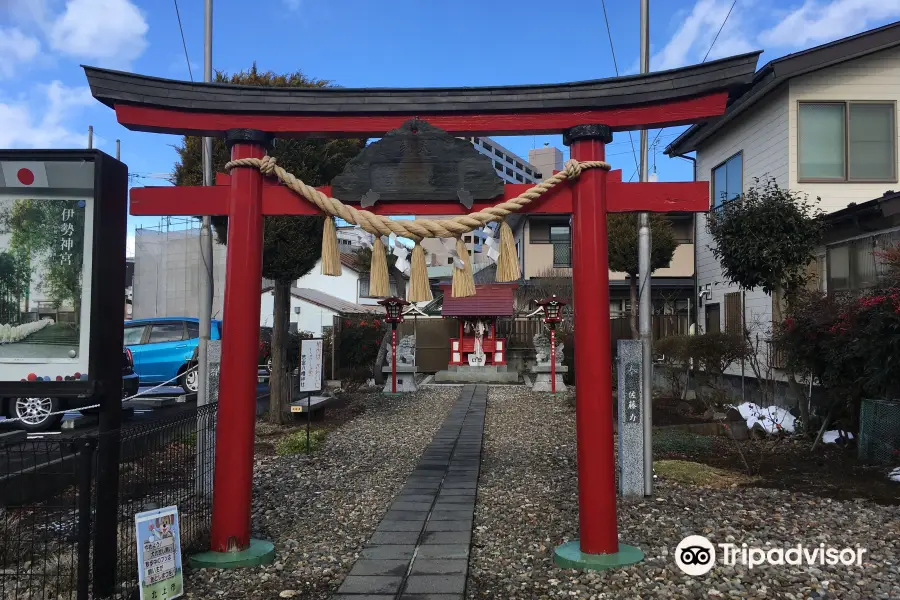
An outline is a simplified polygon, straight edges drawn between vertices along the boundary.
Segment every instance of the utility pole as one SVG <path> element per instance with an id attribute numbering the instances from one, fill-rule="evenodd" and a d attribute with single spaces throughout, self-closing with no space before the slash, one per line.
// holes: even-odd
<path id="1" fill-rule="evenodd" d="M 652 495 L 653 491 L 652 399 L 652 386 L 653 378 L 651 316 L 652 312 L 651 291 L 651 238 L 649 213 L 643 211 L 639 216 L 638 246 L 639 278 L 638 282 L 639 298 L 639 330 L 643 353 L 642 388 L 644 443 L 644 492 L 646 496 Z M 640 9 L 640 70 L 642 74 L 649 72 L 649 0 L 641 0 Z M 640 182 L 648 182 L 648 131 L 645 129 L 640 131 Z"/>
<path id="2" fill-rule="evenodd" d="M 120 160 L 121 152 L 121 142 L 120 140 L 116 140 L 116 157 L 115 155 L 116 160 Z"/>
<path id="3" fill-rule="evenodd" d="M 87 148 L 89 149 L 93 149 L 93 127 L 92 125 L 88 127 L 88 139 Z"/>
<path id="4" fill-rule="evenodd" d="M 197 378 L 197 407 L 203 406 L 207 400 L 208 343 L 210 339 L 213 292 L 213 262 L 211 220 L 209 215 L 202 216 L 199 240 L 200 244 L 201 270 L 199 281 L 199 332 Z M 212 482 L 208 473 L 211 469 L 211 446 L 213 442 L 211 435 L 207 435 L 210 431 L 209 417 L 205 416 L 198 424 L 200 431 L 198 437 L 198 478 L 197 485 L 199 494 L 204 497 L 211 496 Z M 212 81 L 212 0 L 205 0 L 204 5 L 204 81 L 208 83 Z M 202 141 L 203 186 L 213 186 L 213 139 L 205 136 Z"/>

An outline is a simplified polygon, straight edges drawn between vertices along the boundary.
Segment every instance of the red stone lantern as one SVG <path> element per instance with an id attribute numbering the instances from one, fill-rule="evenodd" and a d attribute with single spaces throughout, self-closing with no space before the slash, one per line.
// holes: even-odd
<path id="1" fill-rule="evenodd" d="M 398 323 L 403 323 L 403 316 L 402 312 L 405 306 L 409 305 L 410 303 L 398 297 L 389 297 L 378 302 L 378 304 L 384 306 L 386 313 L 385 321 L 391 324 L 392 330 L 391 346 L 392 358 L 392 393 L 397 394 L 396 385 L 397 381 L 396 372 L 396 350 L 397 346 L 396 331 Z"/>
<path id="2" fill-rule="evenodd" d="M 556 325 L 562 321 L 562 308 L 567 303 L 558 299 L 556 295 L 549 297 L 536 302 L 543 310 L 543 322 L 550 328 L 550 340 L 551 344 L 550 349 L 551 377 L 551 393 L 556 393 L 556 352 L 555 333 Z"/>

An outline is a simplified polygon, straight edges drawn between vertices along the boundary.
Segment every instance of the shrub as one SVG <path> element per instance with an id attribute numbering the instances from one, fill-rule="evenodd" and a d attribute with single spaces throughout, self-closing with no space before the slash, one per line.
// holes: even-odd
<path id="1" fill-rule="evenodd" d="M 790 306 L 785 320 L 775 327 L 775 338 L 779 347 L 783 349 L 789 366 L 799 372 L 811 373 L 823 385 L 851 396 L 865 395 L 875 398 L 900 398 L 900 288 L 890 288 L 885 290 L 867 292 L 857 297 L 831 296 L 817 292 L 799 293 Z"/>
<path id="2" fill-rule="evenodd" d="M 712 438 L 678 430 L 661 430 L 655 432 L 652 440 L 654 453 L 700 454 L 709 452 L 712 448 Z"/>
<path id="3" fill-rule="evenodd" d="M 352 393 L 357 391 L 366 385 L 367 381 L 372 377 L 371 368 L 358 367 L 356 368 L 343 368 L 338 371 L 342 391 Z"/>
<path id="4" fill-rule="evenodd" d="M 689 363 L 687 351 L 690 336 L 670 336 L 654 342 L 656 354 L 662 357 L 661 364 L 664 368 L 663 373 L 669 388 L 671 398 L 681 398 L 684 388 L 683 374 Z"/>
<path id="5" fill-rule="evenodd" d="M 276 453 L 283 456 L 300 454 L 306 452 L 306 430 L 301 430 L 292 433 L 278 440 L 276 444 Z M 317 451 L 323 447 L 328 432 L 324 429 L 311 429 L 309 437 L 310 451 L 313 452 Z"/>
<path id="6" fill-rule="evenodd" d="M 342 367 L 359 368 L 367 368 L 370 372 L 375 362 L 384 331 L 384 324 L 381 318 L 370 316 L 344 318 L 340 331 L 339 362 Z"/>
<path id="7" fill-rule="evenodd" d="M 720 377 L 732 365 L 749 355 L 750 349 L 746 340 L 739 335 L 721 332 L 719 333 L 708 333 L 700 335 L 687 336 L 686 349 L 688 358 L 693 360 L 695 368 L 713 377 Z"/>
<path id="8" fill-rule="evenodd" d="M 806 195 L 779 187 L 774 178 L 756 179 L 741 198 L 726 202 L 709 216 L 706 226 L 715 243 L 711 247 L 714 256 L 721 264 L 725 278 L 747 290 L 760 287 L 768 294 L 781 288 L 793 290 L 803 286 L 808 275 L 806 267 L 816 247 L 820 244 L 824 227 L 824 213 L 817 208 L 819 202 L 811 203 Z"/>

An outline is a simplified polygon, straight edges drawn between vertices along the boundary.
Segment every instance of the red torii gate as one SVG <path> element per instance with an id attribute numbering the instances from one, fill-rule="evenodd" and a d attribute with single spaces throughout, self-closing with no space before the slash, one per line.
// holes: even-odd
<path id="1" fill-rule="evenodd" d="M 576 161 L 603 161 L 614 131 L 688 124 L 723 114 L 729 100 L 752 81 L 759 52 L 651 74 L 554 85 L 422 89 L 268 88 L 182 82 L 85 67 L 94 97 L 115 110 L 119 122 L 131 130 L 186 135 L 226 136 L 233 159 L 263 157 L 272 137 L 379 137 L 415 117 L 455 135 L 562 134 Z M 609 339 L 609 320 L 606 213 L 637 211 L 707 211 L 710 205 L 707 182 L 669 183 L 622 183 L 620 173 L 591 169 L 574 181 L 557 186 L 521 211 L 531 214 L 572 214 L 574 309 L 580 309 L 576 331 L 576 410 L 580 540 L 557 548 L 556 563 L 569 567 L 603 568 L 641 560 L 641 551 L 618 543 L 609 344 L 595 342 Z M 231 176 L 218 175 L 215 187 L 136 187 L 131 194 L 131 215 L 228 215 L 229 223 L 222 360 L 213 501 L 212 552 L 228 553 L 208 561 L 207 566 L 237 566 L 270 560 L 271 546 L 261 552 L 251 546 L 250 531 L 257 347 L 264 215 L 315 215 L 318 210 L 286 188 L 265 179 L 256 168 L 235 168 Z M 471 212 L 455 201 L 431 203 L 390 202 L 369 208 L 379 215 L 456 215 Z M 514 198 L 529 188 L 529 184 L 506 184 L 504 198 Z M 472 212 L 498 203 L 502 197 L 475 203 Z"/>

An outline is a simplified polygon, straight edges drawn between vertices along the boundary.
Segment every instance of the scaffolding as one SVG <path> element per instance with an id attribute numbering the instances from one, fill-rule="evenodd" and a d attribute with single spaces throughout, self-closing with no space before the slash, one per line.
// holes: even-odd
<path id="1" fill-rule="evenodd" d="M 162 217 L 157 225 L 140 227 L 135 232 L 135 269 L 134 276 L 132 319 L 164 317 L 198 317 L 199 307 L 199 280 L 201 272 L 200 235 L 200 221 L 194 218 L 178 217 Z M 213 244 L 214 295 L 213 300 L 213 318 L 220 318 L 223 304 L 226 248 L 219 244 Z"/>

